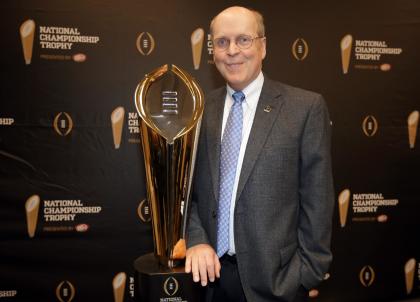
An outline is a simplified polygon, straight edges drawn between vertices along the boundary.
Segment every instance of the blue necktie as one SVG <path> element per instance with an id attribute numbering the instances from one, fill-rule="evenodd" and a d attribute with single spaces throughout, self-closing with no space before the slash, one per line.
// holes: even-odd
<path id="1" fill-rule="evenodd" d="M 245 98 L 244 92 L 238 91 L 232 95 L 234 102 L 231 108 L 225 127 L 221 145 L 221 149 L 219 169 L 220 180 L 219 193 L 218 219 L 217 230 L 217 255 L 220 257 L 224 255 L 229 249 L 229 233 L 230 211 L 230 207 L 232 196 L 233 187 L 235 179 L 239 152 L 241 144 L 242 136 L 243 116 L 242 103 Z"/>

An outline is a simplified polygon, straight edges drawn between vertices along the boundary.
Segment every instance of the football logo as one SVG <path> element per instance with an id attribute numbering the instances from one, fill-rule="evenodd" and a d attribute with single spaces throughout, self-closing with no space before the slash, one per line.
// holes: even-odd
<path id="1" fill-rule="evenodd" d="M 308 55 L 309 51 L 309 48 L 307 43 L 303 38 L 299 38 L 295 40 L 292 46 L 292 53 L 296 60 L 301 61 L 305 59 Z"/>
<path id="2" fill-rule="evenodd" d="M 57 286 L 56 291 L 56 295 L 57 299 L 61 302 L 70 302 L 74 299 L 75 293 L 75 289 L 73 285 L 73 284 L 66 280 L 67 281 L 63 281 Z"/>
<path id="3" fill-rule="evenodd" d="M 165 280 L 163 288 L 165 293 L 169 296 L 172 296 L 176 294 L 179 288 L 179 285 L 177 280 L 173 277 L 169 277 Z"/>
<path id="4" fill-rule="evenodd" d="M 359 279 L 363 286 L 367 287 L 371 286 L 374 281 L 375 277 L 375 273 L 372 267 L 368 265 L 365 265 L 361 270 L 359 274 Z"/>
<path id="5" fill-rule="evenodd" d="M 149 222 L 151 219 L 150 209 L 149 204 L 147 201 L 147 199 L 145 199 L 141 201 L 137 209 L 137 211 L 138 215 L 143 222 Z"/>
<path id="6" fill-rule="evenodd" d="M 73 123 L 72 119 L 68 113 L 64 112 L 59 112 L 54 119 L 53 126 L 55 131 L 61 136 L 66 136 L 71 132 L 73 127 Z"/>
<path id="7" fill-rule="evenodd" d="M 364 118 L 362 125 L 363 132 L 364 132 L 366 136 L 370 137 L 374 136 L 377 132 L 378 128 L 378 123 L 375 117 L 371 115 L 368 116 Z"/>
<path id="8" fill-rule="evenodd" d="M 155 47 L 155 42 L 153 36 L 148 32 L 141 32 L 136 41 L 136 45 L 138 50 L 142 55 L 146 56 L 150 55 L 153 51 Z"/>

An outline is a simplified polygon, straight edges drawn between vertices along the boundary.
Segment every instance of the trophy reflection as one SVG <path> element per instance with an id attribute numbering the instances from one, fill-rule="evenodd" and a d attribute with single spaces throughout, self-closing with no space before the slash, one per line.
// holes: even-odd
<path id="1" fill-rule="evenodd" d="M 199 69 L 201 60 L 202 50 L 204 39 L 204 30 L 201 28 L 197 28 L 191 35 L 191 43 L 193 59 L 194 69 L 197 70 Z"/>
<path id="2" fill-rule="evenodd" d="M 341 227 L 345 227 L 347 218 L 349 204 L 350 202 L 350 191 L 349 189 L 345 189 L 340 193 L 338 198 L 339 210 L 340 223 Z"/>
<path id="3" fill-rule="evenodd" d="M 413 290 L 414 278 L 415 271 L 416 261 L 414 258 L 410 258 L 405 264 L 404 269 L 405 274 L 406 292 L 408 296 L 412 291 Z"/>
<path id="4" fill-rule="evenodd" d="M 124 295 L 126 283 L 127 276 L 124 271 L 119 273 L 114 276 L 112 283 L 114 295 L 114 302 L 123 302 L 124 300 Z"/>
<path id="5" fill-rule="evenodd" d="M 202 114 L 204 107 L 203 93 L 194 79 L 182 69 L 174 65 L 167 64 L 156 69 L 146 76 L 138 85 L 135 94 L 135 104 L 141 120 L 140 128 L 145 168 L 147 191 L 147 199 L 149 203 L 154 243 L 154 254 L 148 254 L 140 257 L 134 262 L 138 278 L 139 297 L 141 301 L 156 301 L 167 296 L 168 291 L 173 299 L 176 292 L 164 290 L 170 279 L 177 284 L 177 296 L 189 301 L 196 300 L 197 294 L 190 274 L 186 274 L 182 266 L 186 253 L 185 237 L 195 158 Z"/>
<path id="6" fill-rule="evenodd" d="M 22 23 L 20 27 L 20 33 L 23 51 L 25 61 L 26 65 L 32 64 L 31 63 L 33 49 L 33 45 L 35 30 L 35 23 L 33 20 L 29 19 Z"/>
<path id="7" fill-rule="evenodd" d="M 415 144 L 417 132 L 419 117 L 419 111 L 416 110 L 416 111 L 411 112 L 407 119 L 408 128 L 409 142 L 410 147 L 412 150 L 415 146 Z"/>
<path id="8" fill-rule="evenodd" d="M 27 221 L 27 228 L 29 237 L 32 238 L 36 235 L 35 234 L 38 218 L 38 215 L 40 203 L 40 197 L 37 195 L 31 195 L 27 200 L 25 204 L 26 215 Z"/>
<path id="9" fill-rule="evenodd" d="M 342 64 L 342 68 L 343 74 L 347 74 L 348 72 L 350 60 L 352 44 L 353 42 L 353 38 L 349 33 L 348 35 L 344 36 L 341 41 L 340 44 L 341 52 Z"/>
<path id="10" fill-rule="evenodd" d="M 124 120 L 125 110 L 123 107 L 119 106 L 120 107 L 115 108 L 111 114 L 111 118 L 112 128 L 113 138 L 115 149 L 119 149 L 120 148 L 121 140 L 122 133 Z"/>

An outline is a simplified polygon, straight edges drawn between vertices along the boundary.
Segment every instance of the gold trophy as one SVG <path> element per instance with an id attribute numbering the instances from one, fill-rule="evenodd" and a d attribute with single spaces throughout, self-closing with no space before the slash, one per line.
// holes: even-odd
<path id="1" fill-rule="evenodd" d="M 194 69 L 197 70 L 199 69 L 201 60 L 202 50 L 204 39 L 204 30 L 201 28 L 196 28 L 191 35 L 191 43 L 193 59 Z"/>
<path id="2" fill-rule="evenodd" d="M 341 50 L 342 66 L 343 74 L 347 74 L 348 72 L 349 65 L 350 61 L 351 52 L 353 40 L 353 37 L 349 34 L 342 38 L 340 45 Z"/>
<path id="3" fill-rule="evenodd" d="M 20 29 L 20 33 L 23 50 L 24 57 L 26 65 L 29 65 L 31 62 L 33 46 L 34 35 L 35 31 L 35 23 L 33 20 L 29 19 L 27 20 L 21 24 Z"/>
<path id="4" fill-rule="evenodd" d="M 113 138 L 115 149 L 119 149 L 121 143 L 121 139 L 123 127 L 125 111 L 123 107 L 120 106 L 113 110 L 111 114 L 111 120 L 112 128 Z"/>
<path id="5" fill-rule="evenodd" d="M 124 295 L 126 283 L 126 279 L 127 277 L 125 273 L 123 272 L 121 272 L 114 276 L 112 283 L 114 296 L 114 302 L 123 302 L 124 300 Z"/>
<path id="6" fill-rule="evenodd" d="M 162 298 L 168 297 L 168 292 L 172 298 L 176 296 L 189 301 L 202 299 L 195 298 L 202 294 L 197 291 L 190 274 L 186 274 L 182 265 L 186 252 L 185 235 L 195 158 L 202 114 L 204 107 L 203 93 L 194 79 L 185 71 L 174 65 L 166 64 L 147 74 L 137 87 L 135 94 L 135 104 L 141 120 L 140 128 L 147 186 L 147 198 L 150 209 L 154 243 L 154 254 L 149 254 L 139 257 L 135 262 L 136 273 L 138 278 L 138 295 L 141 301 L 158 301 Z M 165 280 L 171 280 L 171 284 L 178 284 L 177 293 L 165 290 Z"/>
<path id="7" fill-rule="evenodd" d="M 414 276 L 415 271 L 416 261 L 413 257 L 406 262 L 406 263 L 404 267 L 405 276 L 406 290 L 407 295 L 409 295 L 412 291 L 413 290 Z"/>
<path id="8" fill-rule="evenodd" d="M 414 111 L 408 116 L 407 121 L 408 126 L 409 144 L 411 149 L 413 149 L 415 146 L 416 137 L 418 125 L 419 117 L 419 111 Z"/>
<path id="9" fill-rule="evenodd" d="M 345 189 L 340 193 L 338 198 L 339 210 L 340 223 L 341 227 L 344 227 L 346 224 L 348 210 L 350 199 L 350 191 L 349 189 Z"/>
<path id="10" fill-rule="evenodd" d="M 37 195 L 31 195 L 27 200 L 25 204 L 26 215 L 27 221 L 27 226 L 28 234 L 30 238 L 33 238 L 35 234 L 38 219 L 38 215 L 40 203 L 40 197 Z"/>

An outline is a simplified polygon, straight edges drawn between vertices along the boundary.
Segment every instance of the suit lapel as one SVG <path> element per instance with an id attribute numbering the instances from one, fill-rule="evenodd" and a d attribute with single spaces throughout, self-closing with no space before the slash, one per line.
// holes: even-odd
<path id="1" fill-rule="evenodd" d="M 209 100 L 207 110 L 207 125 L 206 129 L 207 149 L 208 154 L 211 173 L 211 177 L 213 186 L 215 200 L 218 201 L 219 183 L 219 164 L 220 158 L 221 138 L 221 134 L 223 114 L 224 106 L 226 95 L 226 87 L 220 89 L 215 93 L 214 97 Z"/>
<path id="2" fill-rule="evenodd" d="M 246 182 L 254 166 L 274 123 L 278 116 L 284 100 L 281 96 L 281 88 L 266 77 L 265 78 L 264 83 L 258 103 L 253 123 L 247 145 L 242 166 L 236 197 L 236 201 L 238 200 L 242 192 Z"/>

